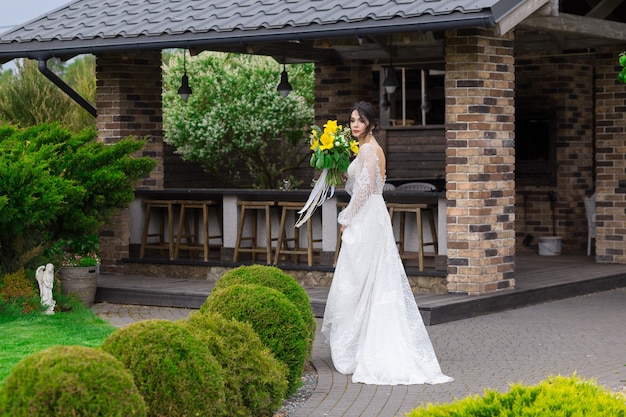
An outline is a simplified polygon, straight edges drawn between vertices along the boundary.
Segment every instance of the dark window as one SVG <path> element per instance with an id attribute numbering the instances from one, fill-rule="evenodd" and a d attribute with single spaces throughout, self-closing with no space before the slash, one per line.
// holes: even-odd
<path id="1" fill-rule="evenodd" d="M 399 67 L 395 67 L 397 79 L 400 85 L 393 94 L 387 96 L 381 87 L 381 96 L 386 97 L 389 107 L 388 116 L 381 120 L 384 124 L 395 126 L 412 125 L 441 125 L 445 123 L 444 71 L 429 68 Z M 380 74 L 381 84 L 388 75 L 387 69 L 383 68 Z M 422 87 L 426 92 L 422 95 Z"/>
<path id="2" fill-rule="evenodd" d="M 555 123 L 553 118 L 530 117 L 518 117 L 516 121 L 515 141 L 516 159 L 516 179 L 519 184 L 531 184 L 554 185 L 556 181 Z"/>

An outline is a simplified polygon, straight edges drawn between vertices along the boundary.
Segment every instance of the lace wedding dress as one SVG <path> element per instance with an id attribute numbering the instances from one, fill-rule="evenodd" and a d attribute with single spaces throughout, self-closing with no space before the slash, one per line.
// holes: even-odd
<path id="1" fill-rule="evenodd" d="M 395 241 L 389 215 L 382 194 L 384 182 L 374 146 L 367 143 L 361 146 L 357 158 L 349 165 L 346 189 L 351 196 L 350 204 L 339 214 L 338 222 L 349 227 L 343 231 L 341 248 L 328 298 L 321 331 L 330 344 L 334 367 L 342 374 L 352 374 L 352 382 L 383 385 L 412 384 L 434 384 L 452 381 L 450 377 L 443 374 L 411 290 Z"/>

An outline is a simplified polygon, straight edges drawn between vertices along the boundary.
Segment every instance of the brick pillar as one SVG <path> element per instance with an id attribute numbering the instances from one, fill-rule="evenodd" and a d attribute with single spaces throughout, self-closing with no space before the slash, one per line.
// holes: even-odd
<path id="1" fill-rule="evenodd" d="M 349 119 L 348 113 L 354 104 L 363 100 L 377 104 L 377 98 L 372 96 L 372 91 L 378 91 L 378 86 L 372 86 L 372 68 L 357 61 L 350 61 L 340 65 L 334 64 L 315 64 L 315 91 L 316 95 L 314 107 L 315 111 L 315 123 L 321 127 L 327 120 L 337 119 L 341 125 Z"/>
<path id="2" fill-rule="evenodd" d="M 315 124 L 321 127 L 328 120 L 336 120 L 343 125 L 349 121 L 349 110 L 358 102 L 364 100 L 376 103 L 375 97 L 372 97 L 372 92 L 378 90 L 378 86 L 372 86 L 372 71 L 370 66 L 357 61 L 350 61 L 339 64 L 335 62 L 329 63 L 316 63 L 314 86 L 316 96 L 314 104 Z M 332 264 L 334 252 L 323 252 L 321 261 L 325 264 Z M 311 178 L 316 174 L 312 167 L 309 172 Z"/>
<path id="3" fill-rule="evenodd" d="M 160 51 L 137 53 L 109 53 L 97 56 L 96 74 L 97 84 L 96 106 L 98 113 L 97 119 L 98 139 L 105 143 L 115 143 L 124 137 L 137 136 L 149 140 L 139 156 L 149 156 L 158 160 L 159 164 L 152 173 L 139 184 L 136 188 L 151 189 L 163 189 L 163 163 L 162 101 L 161 96 L 162 90 L 161 55 Z M 121 260 L 129 256 L 130 222 L 129 209 L 122 209 L 102 228 L 100 238 L 101 272 L 119 274 L 123 273 L 123 266 Z"/>
<path id="4" fill-rule="evenodd" d="M 626 245 L 624 241 L 626 230 L 626 85 L 619 83 L 616 78 L 621 69 L 618 63 L 619 52 L 625 49 L 609 48 L 598 54 L 595 61 L 597 78 L 596 87 L 596 173 L 596 261 L 602 263 L 626 263 Z"/>
<path id="5" fill-rule="evenodd" d="M 515 85 L 513 43 L 513 33 L 498 37 L 489 29 L 450 30 L 446 34 L 446 157 L 448 268 L 448 292 L 482 294 L 514 287 L 515 244 L 514 117 L 514 91 Z"/>

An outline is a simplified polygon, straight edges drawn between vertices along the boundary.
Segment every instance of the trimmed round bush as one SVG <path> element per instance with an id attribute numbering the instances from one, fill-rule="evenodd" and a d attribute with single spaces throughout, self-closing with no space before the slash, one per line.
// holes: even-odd
<path id="1" fill-rule="evenodd" d="M 167 320 L 147 320 L 134 323 L 113 332 L 103 343 L 102 348 L 120 360 L 133 374 L 136 385 L 146 401 L 149 416 L 222 416 L 224 407 L 224 386 L 220 366 L 206 345 L 192 335 L 185 327 Z"/>
<path id="2" fill-rule="evenodd" d="M 236 284 L 212 291 L 199 311 L 204 312 L 220 313 L 227 318 L 249 323 L 260 338 L 264 345 L 270 349 L 276 359 L 284 363 L 288 369 L 288 383 L 287 395 L 294 393 L 300 384 L 308 349 L 308 335 L 307 328 L 298 309 L 294 305 L 284 294 L 277 290 L 259 285 L 248 285 Z"/>
<path id="3" fill-rule="evenodd" d="M 272 416 L 274 411 L 280 407 L 288 387 L 286 365 L 276 359 L 249 324 L 232 319 L 228 319 L 217 313 L 204 313 L 196 312 L 186 319 L 179 322 L 184 326 L 197 338 L 204 342 L 222 367 L 226 394 L 226 414 L 231 417 L 254 417 Z"/>
<path id="4" fill-rule="evenodd" d="M 219 281 L 216 284 L 215 288 L 219 289 L 230 285 L 239 284 L 250 284 L 261 285 L 275 289 L 283 293 L 299 310 L 308 330 L 308 345 L 307 358 L 312 350 L 316 328 L 316 321 L 311 306 L 309 296 L 302 286 L 296 281 L 294 277 L 286 273 L 277 267 L 265 265 L 257 265 L 245 266 L 245 265 L 230 270 L 223 274 Z"/>
<path id="5" fill-rule="evenodd" d="M 13 368 L 0 390 L 0 414 L 4 417 L 75 417 L 79 416 L 90 417 L 104 416 L 119 417 L 134 416 L 141 417 L 147 415 L 147 407 L 130 373 L 119 360 L 103 350 L 79 346 L 54 346 L 26 357 Z"/>
<path id="6" fill-rule="evenodd" d="M 587 416 L 600 417 L 626 416 L 626 403 L 623 398 L 598 385 L 592 380 L 585 380 L 578 377 L 574 374 L 572 377 L 552 376 L 535 386 L 524 386 L 520 384 L 511 385 L 510 391 L 503 393 L 492 390 L 486 390 L 483 396 L 472 396 L 447 404 L 429 405 L 425 408 L 416 409 L 407 414 L 407 417 L 491 416 L 522 416 L 545 417 Z"/>

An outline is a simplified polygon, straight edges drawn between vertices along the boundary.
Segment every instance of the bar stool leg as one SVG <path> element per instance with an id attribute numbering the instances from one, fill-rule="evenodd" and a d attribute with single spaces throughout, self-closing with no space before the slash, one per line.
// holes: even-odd
<path id="1" fill-rule="evenodd" d="M 241 207 L 239 224 L 236 243 L 233 258 L 233 262 L 237 262 L 238 260 L 240 244 L 241 244 L 243 230 L 245 217 L 245 206 Z"/>
<path id="2" fill-rule="evenodd" d="M 277 244 L 276 251 L 274 259 L 274 264 L 277 265 L 279 260 L 280 254 L 280 250 L 281 245 L 286 244 L 287 239 L 286 238 L 285 226 L 287 209 L 286 206 L 283 206 L 281 214 Z"/>
<path id="3" fill-rule="evenodd" d="M 418 242 L 418 260 L 419 270 L 422 271 L 424 270 L 424 247 L 422 218 L 421 213 L 421 209 L 415 209 L 416 219 Z"/>
<path id="4" fill-rule="evenodd" d="M 139 258 L 143 260 L 145 253 L 145 247 L 147 243 L 147 239 L 149 227 L 149 223 L 151 214 L 151 205 L 148 204 L 146 208 L 146 209 L 143 232 L 142 237 L 142 242 L 141 244 Z"/>
<path id="5" fill-rule="evenodd" d="M 271 229 L 271 217 L 270 208 L 269 206 L 265 208 L 265 217 L 266 225 L 265 229 L 266 233 L 266 263 L 270 265 L 272 257 L 271 254 L 272 249 L 271 244 L 272 240 Z"/>
<path id="6" fill-rule="evenodd" d="M 428 208 L 427 211 L 429 217 L 429 221 L 432 239 L 432 246 L 433 244 L 435 254 L 438 254 L 438 240 L 436 224 L 435 225 L 434 211 L 432 208 Z"/>
<path id="7" fill-rule="evenodd" d="M 173 204 L 168 204 L 167 210 L 168 212 L 168 234 L 169 232 L 168 241 L 168 247 L 170 261 L 174 259 L 174 243 L 175 237 L 174 239 L 173 220 Z"/>
<path id="8" fill-rule="evenodd" d="M 204 253 L 204 260 L 206 263 L 209 259 L 209 235 L 210 237 L 209 230 L 209 211 L 208 204 L 202 204 L 203 220 L 203 227 L 204 239 L 203 243 L 204 243 L 203 247 Z"/>
<path id="9" fill-rule="evenodd" d="M 252 240 L 251 238 L 251 248 L 253 249 L 257 249 L 257 243 L 258 235 L 257 237 L 258 227 L 258 220 L 256 211 L 252 211 L 252 227 L 254 231 L 254 236 Z M 251 257 L 252 255 L 252 263 L 256 262 L 256 251 L 253 251 Z"/>
<path id="10" fill-rule="evenodd" d="M 401 257 L 405 255 L 405 229 L 406 213 L 402 211 L 400 211 L 400 221 L 399 242 L 399 246 L 400 244 L 399 252 L 401 256 Z"/>
<path id="11" fill-rule="evenodd" d="M 307 245 L 308 243 L 307 252 L 307 258 L 308 266 L 311 267 L 313 266 L 313 245 L 314 241 L 313 236 L 313 228 L 312 221 L 309 220 L 307 223 Z M 299 233 L 296 237 L 297 241 L 299 241 Z"/>
<path id="12" fill-rule="evenodd" d="M 341 225 L 338 225 L 337 236 L 335 252 L 333 266 L 334 267 L 336 266 L 341 246 L 341 240 L 342 234 L 341 229 Z"/>
<path id="13" fill-rule="evenodd" d="M 183 235 L 183 230 L 185 219 L 185 204 L 181 205 L 179 218 L 177 242 L 175 247 L 174 256 L 175 259 L 178 259 L 180 247 L 183 238 L 182 233 Z M 187 224 L 186 236 L 187 242 L 189 239 L 189 232 Z"/>

